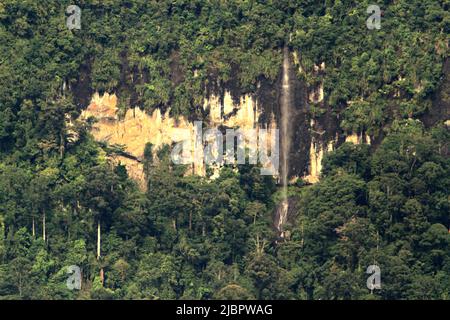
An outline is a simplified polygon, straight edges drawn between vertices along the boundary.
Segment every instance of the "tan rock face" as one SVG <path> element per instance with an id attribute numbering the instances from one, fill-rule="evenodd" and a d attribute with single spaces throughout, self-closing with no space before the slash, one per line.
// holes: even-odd
<path id="1" fill-rule="evenodd" d="M 92 100 L 91 104 L 82 114 L 83 119 L 91 116 L 95 117 L 98 121 L 94 126 L 92 133 L 96 140 L 114 144 L 125 145 L 127 153 L 141 159 L 143 158 L 144 148 L 147 143 L 152 143 L 157 149 L 164 144 L 170 144 L 176 139 L 183 139 L 172 132 L 174 128 L 184 128 L 188 129 L 193 127 L 183 118 L 175 119 L 168 116 L 168 112 L 163 116 L 158 108 L 150 115 L 138 108 L 128 109 L 123 119 L 119 119 L 117 115 L 117 97 L 113 93 L 112 95 L 106 94 L 100 98 L 97 93 Z"/>
<path id="2" fill-rule="evenodd" d="M 325 146 L 314 138 L 312 138 L 310 149 L 309 174 L 303 178 L 304 180 L 312 184 L 316 183 L 320 180 L 320 176 L 322 169 L 322 161 L 325 154 L 334 150 L 336 141 L 331 141 Z M 353 133 L 346 136 L 345 142 L 356 144 L 370 144 L 371 140 L 369 135 L 358 135 Z"/>
<path id="3" fill-rule="evenodd" d="M 350 133 L 352 134 L 347 135 L 345 139 L 345 142 L 347 142 L 355 144 L 361 144 L 366 143 L 370 145 L 371 144 L 371 140 L 370 136 L 366 134 L 364 137 L 362 134 L 359 135 L 355 133 Z"/>
<path id="4" fill-rule="evenodd" d="M 308 98 L 310 103 L 319 103 L 323 101 L 324 99 L 324 91 L 323 84 L 321 81 L 317 87 L 312 89 L 309 94 Z"/>
<path id="5" fill-rule="evenodd" d="M 241 97 L 239 104 L 235 105 L 230 93 L 228 91 L 224 93 L 223 104 L 223 114 L 222 111 L 222 107 L 219 97 L 213 95 L 208 99 L 205 98 L 203 106 L 205 110 L 209 109 L 210 113 L 210 121 L 212 125 L 223 125 L 232 128 L 252 129 L 257 127 L 257 123 L 259 115 L 257 105 L 254 98 L 248 95 Z"/>
<path id="6" fill-rule="evenodd" d="M 105 93 L 101 98 L 97 93 L 93 96 L 91 103 L 87 109 L 82 113 L 81 118 L 86 119 L 90 117 L 96 118 L 99 121 L 93 126 L 92 133 L 95 139 L 112 145 L 123 145 L 128 154 L 142 161 L 144 157 L 144 150 L 147 143 L 152 143 L 156 150 L 164 145 L 183 140 L 184 137 L 180 137 L 174 129 L 179 128 L 194 130 L 193 125 L 188 122 L 183 117 L 176 120 L 167 114 L 163 116 L 158 108 L 150 115 L 138 108 L 128 109 L 123 119 L 119 119 L 117 114 L 118 110 L 117 105 L 117 95 Z M 114 156 L 113 162 L 125 165 L 130 176 L 139 182 L 142 187 L 145 187 L 145 180 L 142 163 L 136 160 L 120 156 Z M 194 168 L 196 173 L 203 173 L 202 168 Z"/>
<path id="7" fill-rule="evenodd" d="M 193 161 L 191 173 L 204 176 L 206 172 L 205 165 L 202 161 L 194 161 L 195 154 L 194 149 L 199 147 L 196 139 L 196 127 L 182 116 L 176 119 L 169 116 L 169 110 L 163 115 L 158 108 L 150 115 L 138 108 L 128 109 L 123 119 L 119 119 L 117 104 L 118 100 L 116 95 L 106 93 L 102 96 L 95 94 L 88 108 L 82 113 L 81 118 L 86 119 L 94 116 L 98 121 L 94 125 L 91 133 L 97 141 L 101 141 L 113 145 L 123 145 L 127 153 L 138 160 L 117 155 L 111 158 L 114 163 L 125 165 L 131 178 L 135 179 L 144 190 L 145 188 L 145 178 L 142 161 L 144 157 L 144 151 L 146 143 L 151 143 L 156 151 L 165 144 L 170 144 L 186 140 L 190 135 L 192 149 L 190 153 Z M 234 104 L 230 94 L 226 91 L 222 106 L 219 97 L 212 96 L 204 101 L 204 110 L 209 110 L 210 116 L 207 123 L 203 123 L 203 128 L 212 128 L 222 125 L 230 128 L 251 129 L 259 129 L 258 124 L 259 113 L 257 104 L 252 96 L 243 96 L 238 105 Z M 322 162 L 324 154 L 333 150 L 336 141 L 332 141 L 326 146 L 312 136 L 309 155 L 309 173 L 303 177 L 308 183 L 315 183 L 319 181 L 322 168 Z M 345 142 L 351 142 L 355 144 L 366 143 L 370 144 L 370 137 L 354 134 L 348 134 Z M 273 130 L 277 129 L 275 118 L 265 129 Z M 219 165 L 212 165 L 214 173 L 213 178 L 217 177 L 220 169 Z M 245 136 L 247 143 L 255 136 Z M 265 143 L 270 147 L 274 142 L 269 140 Z M 199 155 L 203 158 L 203 152 Z M 269 167 L 270 163 L 264 165 Z M 312 121 L 311 126 L 315 126 Z"/>
<path id="8" fill-rule="evenodd" d="M 145 178 L 141 161 L 143 160 L 145 145 L 151 143 L 155 152 L 166 144 L 170 145 L 190 138 L 190 154 L 192 161 L 192 168 L 191 173 L 204 176 L 206 172 L 204 161 L 198 161 L 199 153 L 198 149 L 203 150 L 203 142 L 196 140 L 197 132 L 195 124 L 182 117 L 174 118 L 169 115 L 169 110 L 164 114 L 157 108 L 151 115 L 138 108 L 129 108 L 119 119 L 118 112 L 118 97 L 114 94 L 105 93 L 101 97 L 97 92 L 92 98 L 90 105 L 82 114 L 81 119 L 95 117 L 98 121 L 94 125 L 91 133 L 97 141 L 101 141 L 111 145 L 122 145 L 131 157 L 115 156 L 112 160 L 116 163 L 120 163 L 126 166 L 130 176 L 136 180 L 145 188 Z M 247 143 L 252 141 L 261 129 L 258 122 L 261 112 L 256 99 L 251 95 L 243 95 L 236 104 L 229 92 L 225 92 L 223 97 L 213 95 L 204 99 L 203 108 L 209 112 L 209 118 L 203 120 L 203 129 L 216 128 L 220 126 L 242 130 L 257 129 L 249 135 L 244 135 Z M 322 168 L 322 160 L 325 153 L 333 149 L 335 141 L 325 144 L 320 139 L 312 136 L 309 151 L 309 164 L 308 174 L 303 178 L 312 184 L 318 182 Z M 324 99 L 323 83 L 319 81 L 313 88 L 309 88 L 308 97 L 310 103 L 321 103 Z M 370 137 L 351 134 L 346 137 L 346 141 L 356 143 L 370 143 Z M 272 113 L 272 120 L 263 127 L 273 133 L 277 128 L 277 124 Z M 325 62 L 314 66 L 313 75 L 317 76 L 325 70 Z M 299 68 L 300 73 L 304 72 L 301 67 L 301 56 L 294 52 L 293 57 L 295 65 Z M 217 177 L 221 165 L 211 165 L 214 172 L 213 177 Z M 268 133 L 266 145 L 273 146 L 272 137 Z M 262 167 L 270 167 L 271 163 L 267 161 Z M 203 151 L 199 155 L 203 159 Z M 312 129 L 315 123 L 310 123 Z"/>
<path id="9" fill-rule="evenodd" d="M 311 103 L 319 103 L 323 101 L 324 99 L 324 91 L 323 80 L 321 80 L 317 85 L 310 88 L 310 91 L 308 96 L 310 104 Z M 313 70 L 313 74 L 316 76 L 320 75 L 318 74 L 325 71 L 325 62 L 323 62 L 319 65 L 314 65 Z"/>
<path id="10" fill-rule="evenodd" d="M 141 186 L 145 189 L 145 178 L 142 164 L 139 160 L 143 161 L 145 145 L 151 143 L 155 151 L 165 145 L 183 141 L 191 137 L 191 148 L 197 148 L 196 133 L 196 128 L 193 123 L 188 121 L 183 117 L 176 119 L 169 116 L 169 110 L 163 115 L 158 108 L 150 115 L 138 108 L 128 109 L 122 119 L 118 118 L 117 95 L 105 93 L 102 97 L 96 92 L 87 109 L 82 112 L 81 119 L 93 117 L 98 120 L 94 125 L 91 132 L 95 139 L 111 145 L 123 145 L 127 153 L 138 160 L 115 155 L 111 160 L 116 164 L 120 163 L 125 165 L 130 176 L 139 182 Z M 232 128 L 249 129 L 258 129 L 257 121 L 259 116 L 255 99 L 250 96 L 242 97 L 238 106 L 234 104 L 230 93 L 226 91 L 222 106 L 219 97 L 212 96 L 204 101 L 204 108 L 209 110 L 210 118 L 206 121 L 210 123 L 203 123 L 203 128 L 212 128 L 222 125 Z M 205 175 L 205 167 L 202 162 L 192 161 L 192 174 Z M 213 166 L 214 171 L 219 171 L 219 166 Z M 194 150 L 191 150 L 192 160 L 194 160 Z M 275 127 L 275 121 L 270 127 Z"/>
<path id="11" fill-rule="evenodd" d="M 316 183 L 320 180 L 320 176 L 322 169 L 322 161 L 325 153 L 333 150 L 333 141 L 330 141 L 326 148 L 319 142 L 315 141 L 315 139 L 312 139 L 310 150 L 310 157 L 309 174 L 303 178 L 304 180 L 312 184 Z"/>
<path id="12" fill-rule="evenodd" d="M 95 93 L 88 108 L 83 113 L 86 118 L 92 116 L 101 119 L 116 119 L 117 107 L 117 96 L 114 94 L 111 95 L 107 93 L 100 97 L 99 93 Z"/>
<path id="13" fill-rule="evenodd" d="M 139 187 L 143 190 L 146 190 L 146 185 L 145 181 L 146 181 L 144 172 L 144 168 L 142 163 L 132 159 L 122 156 L 115 156 L 110 159 L 115 165 L 124 165 L 126 168 L 129 176 L 138 183 Z"/>
<path id="14" fill-rule="evenodd" d="M 337 137 L 326 145 L 322 143 L 313 136 L 311 140 L 309 160 L 309 170 L 308 175 L 302 178 L 307 182 L 312 184 L 316 183 L 320 180 L 320 176 L 322 169 L 322 161 L 325 154 L 334 150 L 337 142 Z M 359 135 L 355 133 L 351 133 L 346 136 L 345 141 L 350 143 L 357 144 L 371 144 L 371 140 L 369 135 Z M 314 127 L 314 122 L 312 119 L 311 123 L 311 127 Z"/>

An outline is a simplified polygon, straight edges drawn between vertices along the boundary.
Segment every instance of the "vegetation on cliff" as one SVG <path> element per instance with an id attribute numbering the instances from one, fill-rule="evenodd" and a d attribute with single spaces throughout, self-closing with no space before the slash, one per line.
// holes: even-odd
<path id="1" fill-rule="evenodd" d="M 448 55 L 449 14 L 448 1 L 424 0 L 382 1 L 382 29 L 373 31 L 365 27 L 367 1 L 312 1 L 118 0 L 75 1 L 82 9 L 82 30 L 67 30 L 65 10 L 71 1 L 2 0 L 0 10 L 0 298 L 5 299 L 335 299 L 450 299 L 450 188 L 449 131 L 442 117 L 426 128 L 418 119 L 448 106 L 448 100 L 435 102 L 436 97 L 448 97 L 448 85 L 443 87 L 443 63 Z M 223 167 L 219 179 L 183 175 L 186 168 L 170 164 L 170 145 L 157 151 L 158 162 L 153 161 L 151 144 L 146 148 L 144 166 L 149 189 L 141 192 L 123 166 L 110 164 L 107 156 L 111 149 L 93 140 L 88 124 L 76 120 L 94 92 L 119 92 L 121 109 L 138 106 L 148 111 L 171 108 L 171 114 L 202 118 L 203 98 L 212 91 L 230 87 L 235 94 L 255 92 L 260 81 L 276 82 L 281 66 L 281 48 L 286 45 L 299 54 L 299 77 L 310 85 L 324 84 L 325 100 L 317 108 L 317 117 L 326 109 L 338 116 L 341 130 L 368 133 L 380 139 L 374 147 L 345 143 L 324 158 L 322 180 L 313 186 L 299 182 L 288 191 L 297 206 L 288 223 L 289 240 L 277 243 L 273 220 L 278 195 L 274 178 L 261 176 L 255 166 Z M 366 267 L 375 264 L 382 268 L 382 289 L 370 293 L 366 286 Z M 67 266 L 78 265 L 82 271 L 82 290 L 68 290 Z M 325 71 L 315 72 L 313 67 L 324 63 Z"/>

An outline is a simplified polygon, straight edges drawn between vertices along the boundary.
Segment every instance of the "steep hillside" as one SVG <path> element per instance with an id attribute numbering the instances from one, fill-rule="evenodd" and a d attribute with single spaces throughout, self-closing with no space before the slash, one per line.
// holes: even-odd
<path id="1" fill-rule="evenodd" d="M 380 29 L 367 28 L 369 1 L 157 0 L 60 1 L 2 0 L 0 10 L 0 299 L 450 299 L 450 167 L 449 2 L 444 0 L 382 0 Z M 217 162 L 209 165 L 204 158 L 211 139 L 195 138 L 213 127 L 225 134 L 227 129 L 255 130 L 244 136 L 247 143 L 262 132 L 279 133 L 277 172 L 268 176 L 260 173 L 275 166 L 271 160 L 249 163 L 257 149 L 274 141 L 269 133 L 248 149 L 246 164 Z M 66 7 L 76 4 L 81 10 L 81 29 L 68 28 Z M 381 271 L 381 289 L 367 287 L 367 267 L 376 265 Z M 181 141 L 190 141 L 186 163 L 176 164 L 172 155 Z M 67 284 L 67 269 L 79 270 L 78 288 Z"/>

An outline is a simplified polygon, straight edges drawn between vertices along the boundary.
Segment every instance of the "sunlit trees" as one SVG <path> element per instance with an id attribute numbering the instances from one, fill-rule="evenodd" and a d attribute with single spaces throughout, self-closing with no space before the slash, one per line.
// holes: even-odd
<path id="1" fill-rule="evenodd" d="M 82 31 L 67 30 L 63 12 L 68 1 L 25 1 L 3 0 L 0 7 L 0 299 L 440 299 L 449 299 L 450 275 L 449 233 L 450 221 L 449 129 L 440 120 L 430 128 L 419 121 L 434 107 L 444 116 L 445 103 L 433 103 L 442 77 L 442 65 L 448 54 L 448 5 L 442 1 L 402 0 L 383 4 L 382 29 L 372 32 L 365 28 L 367 1 L 216 1 L 128 0 L 125 6 L 114 0 L 82 2 Z M 341 133 L 334 150 L 325 155 L 321 180 L 313 186 L 302 183 L 288 187 L 292 213 L 286 226 L 290 236 L 281 242 L 272 223 L 278 199 L 275 178 L 261 175 L 258 167 L 250 165 L 223 167 L 214 178 L 189 175 L 187 167 L 173 165 L 170 160 L 171 146 L 145 146 L 143 164 L 147 190 L 141 190 L 130 180 L 126 167 L 111 160 L 113 154 L 124 148 L 95 142 L 88 130 L 92 124 L 75 121 L 95 91 L 116 93 L 119 97 L 120 116 L 130 107 L 139 107 L 150 113 L 156 109 L 193 120 L 205 120 L 204 98 L 227 89 L 234 95 L 256 94 L 263 82 L 275 96 L 284 45 L 296 52 L 297 76 L 313 89 L 323 81 L 324 100 L 306 115 L 307 120 L 327 114 L 326 122 L 336 117 L 339 123 L 329 123 Z M 374 264 L 381 267 L 382 290 L 371 292 L 366 287 L 366 267 Z M 66 284 L 68 266 L 78 266 L 81 271 L 81 290 L 70 290 Z M 340 143 L 344 134 L 369 135 L 373 145 Z M 440 95 L 446 100 L 445 85 Z"/>

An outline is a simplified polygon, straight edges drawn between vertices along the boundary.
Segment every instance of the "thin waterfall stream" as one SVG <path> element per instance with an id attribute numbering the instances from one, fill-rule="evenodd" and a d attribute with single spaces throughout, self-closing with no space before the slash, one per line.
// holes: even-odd
<path id="1" fill-rule="evenodd" d="M 287 190 L 289 175 L 289 161 L 290 139 L 290 119 L 291 103 L 290 80 L 289 67 L 290 69 L 289 50 L 286 46 L 283 51 L 282 83 L 280 106 L 281 138 L 281 167 L 280 180 L 282 187 L 282 202 L 279 208 L 277 228 L 280 233 L 281 238 L 285 238 L 285 234 L 283 227 L 287 220 L 289 205 Z"/>

